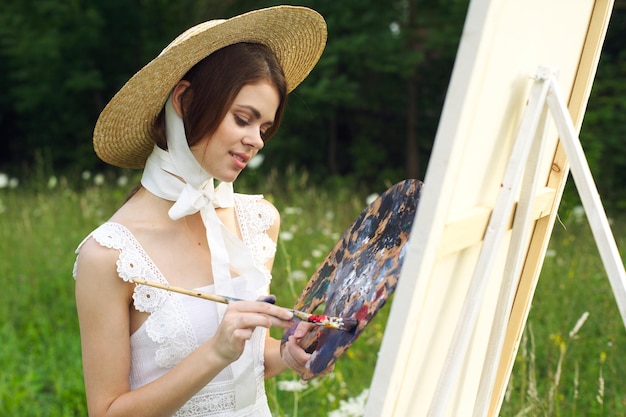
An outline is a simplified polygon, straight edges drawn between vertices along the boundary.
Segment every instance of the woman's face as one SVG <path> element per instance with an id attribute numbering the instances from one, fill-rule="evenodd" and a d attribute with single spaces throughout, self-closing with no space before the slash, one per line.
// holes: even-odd
<path id="1" fill-rule="evenodd" d="M 220 181 L 231 182 L 235 180 L 248 163 L 264 145 L 263 135 L 274 122 L 274 118 L 279 105 L 279 95 L 274 86 L 267 82 L 258 83 L 245 85 L 236 97 L 226 115 L 212 135 L 203 137 L 198 143 L 191 147 L 191 151 L 209 174 Z"/>

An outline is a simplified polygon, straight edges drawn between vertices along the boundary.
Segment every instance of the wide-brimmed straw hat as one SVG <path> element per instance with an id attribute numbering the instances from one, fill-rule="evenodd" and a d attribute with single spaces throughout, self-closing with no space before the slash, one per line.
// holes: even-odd
<path id="1" fill-rule="evenodd" d="M 163 50 L 159 56 L 150 62 L 132 77 L 111 100 L 102 112 L 95 126 L 93 139 L 95 152 L 106 163 L 125 168 L 142 168 L 153 148 L 152 126 L 176 83 L 197 63 L 212 53 L 226 46 L 242 42 L 265 44 L 273 51 L 281 65 L 285 75 L 288 93 L 303 81 L 319 60 L 326 43 L 326 25 L 323 17 L 313 10 L 304 7 L 290 6 L 278 6 L 249 12 L 226 20 L 211 20 L 193 27 L 179 36 Z"/>

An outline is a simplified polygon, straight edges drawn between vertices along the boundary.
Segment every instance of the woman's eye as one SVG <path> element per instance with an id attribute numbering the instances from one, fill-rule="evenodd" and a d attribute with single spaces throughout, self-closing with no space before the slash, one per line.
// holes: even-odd
<path id="1" fill-rule="evenodd" d="M 244 127 L 248 125 L 248 122 L 239 116 L 238 115 L 234 115 L 235 120 L 237 125 Z"/>

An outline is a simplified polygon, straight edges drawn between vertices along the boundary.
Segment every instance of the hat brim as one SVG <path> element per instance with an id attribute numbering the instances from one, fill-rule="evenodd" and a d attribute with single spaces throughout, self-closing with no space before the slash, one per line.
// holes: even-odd
<path id="1" fill-rule="evenodd" d="M 212 53 L 226 46 L 241 42 L 260 43 L 268 46 L 275 54 L 283 69 L 286 78 L 288 93 L 296 88 L 307 76 L 320 58 L 326 42 L 326 25 L 322 16 L 310 8 L 294 6 L 278 6 L 249 12 L 226 20 L 214 20 L 194 27 L 172 42 L 163 52 L 134 75 L 117 93 L 102 111 L 95 126 L 93 139 L 95 152 L 104 162 L 124 168 L 142 168 L 154 145 L 151 131 L 154 122 L 175 85 L 194 65 Z"/>

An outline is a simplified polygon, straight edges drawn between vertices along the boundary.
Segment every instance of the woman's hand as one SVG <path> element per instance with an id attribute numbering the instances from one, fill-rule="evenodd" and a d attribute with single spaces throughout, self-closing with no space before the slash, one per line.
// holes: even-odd
<path id="1" fill-rule="evenodd" d="M 290 328 L 293 324 L 293 313 L 285 308 L 279 307 L 266 302 L 252 301 L 238 301 L 229 304 L 227 309 L 213 339 L 216 352 L 223 361 L 228 364 L 238 359 L 243 352 L 245 346 L 245 342 L 251 338 L 256 327 L 263 327 L 267 328 L 274 327 Z"/>
<path id="2" fill-rule="evenodd" d="M 292 370 L 302 377 L 304 373 L 307 361 L 310 359 L 311 355 L 302 348 L 299 343 L 306 335 L 310 331 L 315 328 L 315 324 L 304 322 L 300 322 L 296 328 L 292 335 L 290 335 L 286 343 L 282 346 L 281 355 L 283 362 Z M 333 364 L 317 376 L 324 376 L 332 372 L 334 368 Z"/>

